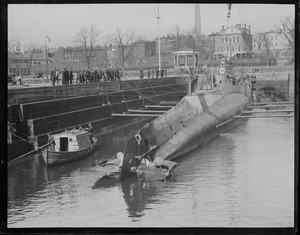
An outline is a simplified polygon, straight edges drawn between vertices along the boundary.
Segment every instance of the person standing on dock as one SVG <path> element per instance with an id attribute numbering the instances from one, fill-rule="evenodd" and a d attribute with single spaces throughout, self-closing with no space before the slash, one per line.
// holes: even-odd
<path id="1" fill-rule="evenodd" d="M 73 78 L 74 74 L 73 76 L 72 68 L 70 68 L 69 75 L 69 84 L 72 84 Z"/>
<path id="2" fill-rule="evenodd" d="M 140 69 L 140 77 L 141 79 L 145 76 L 144 75 L 143 69 Z"/>
<path id="3" fill-rule="evenodd" d="M 55 70 L 52 70 L 51 73 L 50 80 L 52 81 L 52 85 L 55 86 Z"/>
<path id="4" fill-rule="evenodd" d="M 57 68 L 55 68 L 55 80 L 57 84 L 58 86 L 59 84 L 59 73 Z"/>
<path id="5" fill-rule="evenodd" d="M 158 78 L 159 74 L 159 68 L 157 68 L 156 71 L 156 78 Z"/>
<path id="6" fill-rule="evenodd" d="M 67 74 L 66 76 L 67 71 L 65 67 L 62 75 L 62 83 L 63 85 L 66 84 L 66 78 Z"/>
<path id="7" fill-rule="evenodd" d="M 152 69 L 152 80 L 154 77 L 154 69 Z"/>
<path id="8" fill-rule="evenodd" d="M 66 78 L 65 82 L 67 82 L 64 84 L 69 84 L 70 76 L 69 71 L 67 66 L 66 69 Z"/>
<path id="9" fill-rule="evenodd" d="M 161 69 L 160 74 L 161 72 L 161 78 L 165 77 L 164 76 L 164 69 Z"/>
<path id="10" fill-rule="evenodd" d="M 147 75 L 148 75 L 148 79 L 150 79 L 151 72 L 149 71 L 151 70 L 148 70 Z"/>
<path id="11" fill-rule="evenodd" d="M 55 149 L 55 143 L 56 145 L 55 140 L 53 136 L 53 134 L 52 136 L 49 132 L 48 135 L 47 134 L 48 138 L 49 149 L 52 151 L 56 150 Z"/>

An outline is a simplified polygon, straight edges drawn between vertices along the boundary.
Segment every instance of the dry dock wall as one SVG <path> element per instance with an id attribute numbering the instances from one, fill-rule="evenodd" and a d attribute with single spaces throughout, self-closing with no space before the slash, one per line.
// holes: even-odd
<path id="1" fill-rule="evenodd" d="M 102 93 L 106 93 L 118 91 L 122 90 L 122 91 L 138 89 L 147 88 L 151 89 L 154 88 L 159 91 L 164 90 L 164 87 L 175 84 L 182 85 L 186 84 L 190 76 L 184 76 L 180 77 L 172 77 L 157 79 L 148 79 L 126 80 L 107 82 L 103 82 L 85 83 L 68 85 L 50 86 L 28 87 L 10 87 L 8 90 L 8 105 L 30 103 L 28 102 L 33 102 L 66 98 L 92 95 L 96 95 Z"/>

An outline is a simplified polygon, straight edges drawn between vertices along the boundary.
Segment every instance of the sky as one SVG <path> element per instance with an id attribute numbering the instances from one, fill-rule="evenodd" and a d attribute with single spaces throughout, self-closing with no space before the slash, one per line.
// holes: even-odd
<path id="1" fill-rule="evenodd" d="M 75 35 L 80 31 L 81 27 L 93 25 L 100 30 L 100 45 L 109 44 L 108 37 L 114 34 L 118 27 L 124 32 L 128 30 L 134 30 L 137 35 L 141 35 L 145 40 L 152 40 L 156 38 L 160 32 L 161 36 L 166 35 L 178 24 L 181 30 L 186 31 L 191 31 L 194 26 L 194 4 L 175 4 L 170 4 L 63 4 L 8 4 L 8 40 L 17 36 L 23 46 L 30 44 L 45 45 L 45 38 L 47 34 L 50 38 L 49 47 L 68 46 L 73 46 L 73 40 Z M 289 16 L 294 17 L 295 13 L 294 9 L 294 5 L 264 4 L 233 4 L 231 10 L 231 17 L 228 23 L 229 26 L 241 23 L 251 26 L 251 33 L 262 32 L 268 31 L 274 29 L 274 25 L 279 25 L 280 19 Z M 227 25 L 227 4 L 200 4 L 202 33 L 206 35 L 220 30 L 222 25 Z M 157 14 L 158 6 L 161 18 L 159 26 L 155 17 L 154 8 Z"/>

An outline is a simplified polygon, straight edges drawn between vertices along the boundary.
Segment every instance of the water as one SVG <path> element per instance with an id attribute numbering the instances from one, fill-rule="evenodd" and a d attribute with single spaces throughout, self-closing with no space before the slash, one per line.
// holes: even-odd
<path id="1" fill-rule="evenodd" d="M 123 128 L 101 137 L 101 145 L 97 146 L 95 153 L 85 159 L 72 163 L 46 169 L 41 157 L 34 155 L 8 169 L 8 228 L 25 227 L 191 227 L 294 227 L 294 118 L 275 118 L 257 119 L 253 118 L 227 133 L 222 135 L 203 146 L 177 159 L 178 165 L 173 179 L 166 182 L 140 182 L 135 178 L 128 179 L 120 183 L 113 180 L 99 181 L 103 174 L 95 164 L 110 157 L 115 153 L 124 149 L 127 139 L 145 123 L 137 123 Z"/>

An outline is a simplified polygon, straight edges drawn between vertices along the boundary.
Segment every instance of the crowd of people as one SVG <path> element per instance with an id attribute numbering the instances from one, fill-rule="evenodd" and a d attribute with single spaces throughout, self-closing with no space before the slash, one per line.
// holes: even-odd
<path id="1" fill-rule="evenodd" d="M 74 73 L 71 67 L 69 70 L 67 66 L 63 71 L 61 76 L 62 78 L 62 83 L 63 85 L 67 84 L 80 83 L 87 83 L 103 81 L 111 81 L 120 80 L 122 76 L 120 69 L 115 69 L 104 67 L 106 68 L 101 69 L 95 68 L 97 69 L 91 69 L 79 70 L 76 74 L 77 76 L 74 76 Z M 59 73 L 57 69 L 55 68 L 51 73 L 51 78 L 52 85 L 58 85 L 59 83 Z M 75 78 L 76 77 L 76 81 L 74 80 Z"/>
<path id="2" fill-rule="evenodd" d="M 159 68 L 154 69 L 150 70 L 148 68 L 148 71 L 146 73 L 148 79 L 152 78 L 156 77 L 154 78 L 158 78 L 161 77 L 159 78 L 167 77 L 167 69 L 163 69 L 159 70 Z M 144 70 L 142 69 L 140 69 L 140 78 L 144 78 Z"/>
<path id="3" fill-rule="evenodd" d="M 61 76 L 61 83 L 63 85 L 68 84 L 72 84 L 97 82 L 116 81 L 121 80 L 122 76 L 125 75 L 123 71 L 117 68 L 109 68 L 105 67 L 100 69 L 101 68 L 89 69 L 82 69 L 74 73 L 72 68 L 65 67 L 60 76 L 59 72 L 57 68 L 51 71 L 51 76 L 50 78 L 53 86 L 59 85 L 59 81 Z M 147 76 L 147 78 L 159 78 L 167 77 L 167 70 L 163 69 L 159 70 L 158 68 L 150 70 L 144 72 L 144 70 L 140 68 L 140 73 L 139 78 L 143 78 Z"/>

